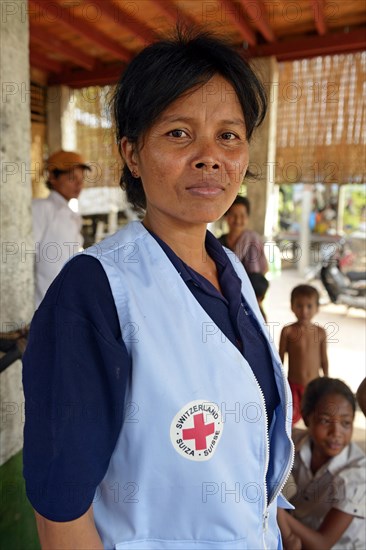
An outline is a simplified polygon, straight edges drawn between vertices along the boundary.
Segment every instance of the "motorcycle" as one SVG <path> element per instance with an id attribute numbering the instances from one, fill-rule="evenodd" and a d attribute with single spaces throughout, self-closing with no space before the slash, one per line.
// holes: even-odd
<path id="1" fill-rule="evenodd" d="M 366 273 L 352 272 L 344 273 L 341 268 L 341 264 L 339 258 L 330 258 L 324 261 L 320 271 L 320 278 L 324 287 L 326 290 L 331 301 L 336 304 L 342 304 L 351 307 L 366 309 Z"/>

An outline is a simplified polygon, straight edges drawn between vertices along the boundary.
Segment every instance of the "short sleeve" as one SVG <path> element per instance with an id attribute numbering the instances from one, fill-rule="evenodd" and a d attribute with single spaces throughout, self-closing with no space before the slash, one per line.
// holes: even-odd
<path id="1" fill-rule="evenodd" d="M 69 521 L 80 517 L 91 505 L 98 485 L 104 477 L 122 425 L 125 389 L 130 368 L 130 360 L 122 339 L 116 310 L 108 280 L 100 263 L 95 258 L 79 256 L 69 262 L 52 284 L 32 321 L 29 342 L 23 360 L 23 383 L 25 398 L 25 419 L 23 460 L 27 495 L 34 508 L 46 518 L 55 521 Z"/>
<path id="2" fill-rule="evenodd" d="M 342 472 L 340 475 L 336 476 L 332 484 L 332 488 L 333 508 L 337 509 L 353 516 L 364 518 L 366 517 L 366 480 L 365 476 L 366 462 L 364 459 L 359 466 L 353 466 Z"/>

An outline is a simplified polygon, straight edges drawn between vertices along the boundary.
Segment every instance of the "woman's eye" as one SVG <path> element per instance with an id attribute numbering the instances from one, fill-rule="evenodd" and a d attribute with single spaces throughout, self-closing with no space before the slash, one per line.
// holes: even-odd
<path id="1" fill-rule="evenodd" d="M 226 141 L 228 141 L 236 139 L 237 137 L 234 133 L 230 132 L 223 132 L 225 133 L 221 134 L 221 138 Z"/>
<path id="2" fill-rule="evenodd" d="M 325 425 L 327 425 L 329 423 L 329 419 L 325 418 L 320 418 L 320 424 Z"/>
<path id="3" fill-rule="evenodd" d="M 182 137 L 186 137 L 187 135 L 185 131 L 178 129 L 174 129 L 176 130 L 170 130 L 172 131 L 168 132 L 168 135 L 172 137 L 178 138 Z"/>

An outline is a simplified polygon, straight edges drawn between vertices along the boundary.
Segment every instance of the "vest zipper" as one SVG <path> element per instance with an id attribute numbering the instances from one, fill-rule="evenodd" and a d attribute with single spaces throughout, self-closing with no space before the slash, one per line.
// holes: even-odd
<path id="1" fill-rule="evenodd" d="M 295 451 L 293 443 L 292 446 L 292 450 L 291 459 L 288 464 L 286 472 L 282 482 L 277 491 L 275 491 L 273 497 L 269 503 L 270 505 L 273 501 L 283 489 L 290 476 L 293 467 L 295 456 Z M 285 396 L 286 406 L 289 402 L 289 397 L 287 389 L 287 385 L 285 383 L 285 372 L 282 364 L 276 362 L 279 366 L 281 370 L 282 376 L 282 382 Z M 287 407 L 286 409 L 286 415 L 287 413 Z"/>
<path id="2" fill-rule="evenodd" d="M 282 490 L 286 483 L 290 475 L 294 463 L 295 453 L 293 445 L 292 448 L 292 455 L 287 467 L 286 473 L 278 490 L 274 492 L 271 500 L 267 503 L 268 494 L 267 489 L 266 474 L 264 480 L 264 505 L 262 525 L 263 531 L 263 550 L 267 550 L 267 547 L 265 539 L 266 532 L 268 528 L 268 507 L 274 500 Z M 268 431 L 268 419 L 263 392 L 253 372 L 254 378 L 258 387 L 261 396 L 265 418 L 266 436 L 266 449 L 265 472 L 267 473 L 269 462 L 270 445 Z M 284 391 L 286 406 L 289 402 L 289 398 L 286 385 L 284 381 L 285 373 L 282 364 L 276 362 L 280 367 L 282 375 L 282 383 Z"/>
<path id="3" fill-rule="evenodd" d="M 266 511 L 263 517 L 263 550 L 267 550 L 267 547 L 265 537 L 266 532 L 268 528 L 268 511 Z"/>
<path id="4" fill-rule="evenodd" d="M 263 537 L 263 549 L 266 550 L 267 548 L 265 539 L 265 535 L 268 528 L 268 507 L 267 503 L 268 495 L 266 478 L 269 462 L 270 445 L 269 441 L 268 428 L 268 418 L 266 408 L 264 395 L 261 387 L 253 371 L 252 372 L 259 391 L 261 397 L 265 420 L 266 446 L 265 466 L 264 487 L 264 505 L 262 521 Z M 242 306 L 246 315 L 250 315 L 242 301 Z"/>
<path id="5" fill-rule="evenodd" d="M 254 378 L 259 390 L 259 392 L 261 397 L 265 420 L 266 446 L 265 466 L 264 487 L 264 505 L 262 522 L 263 534 L 263 549 L 266 550 L 265 536 L 268 526 L 268 508 L 267 501 L 268 495 L 266 477 L 267 472 L 269 463 L 269 456 L 270 448 L 268 430 L 268 418 L 265 404 L 265 400 L 263 392 L 261 387 L 256 377 L 253 372 Z"/>

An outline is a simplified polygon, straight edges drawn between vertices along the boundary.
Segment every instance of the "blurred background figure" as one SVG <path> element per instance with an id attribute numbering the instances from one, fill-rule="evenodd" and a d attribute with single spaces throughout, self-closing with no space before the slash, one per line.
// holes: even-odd
<path id="1" fill-rule="evenodd" d="M 279 354 L 283 364 L 286 353 L 288 357 L 288 378 L 293 400 L 293 425 L 301 419 L 301 401 L 308 383 L 322 374 L 328 377 L 327 336 L 325 329 L 318 324 L 310 322 L 318 312 L 319 306 L 319 293 L 317 289 L 310 285 L 301 284 L 296 286 L 291 293 L 291 308 L 297 319 L 295 323 L 286 325 L 281 331 L 279 347 Z"/>
<path id="2" fill-rule="evenodd" d="M 254 272 L 256 273 L 249 273 L 248 276 L 251 283 L 253 287 L 261 313 L 265 321 L 268 321 L 264 310 L 263 309 L 263 302 L 266 294 L 269 287 L 269 283 L 265 276 L 261 273 Z"/>
<path id="3" fill-rule="evenodd" d="M 366 377 L 365 377 L 359 386 L 356 393 L 356 396 L 358 404 L 364 415 L 366 416 Z"/>
<path id="4" fill-rule="evenodd" d="M 68 259 L 82 248 L 83 238 L 80 232 L 82 223 L 80 215 L 72 210 L 69 205 L 70 199 L 77 199 L 83 187 L 85 170 L 91 170 L 80 154 L 61 150 L 50 156 L 47 162 L 47 169 L 48 173 L 47 186 L 50 190 L 49 196 L 45 199 L 34 199 L 32 203 L 33 225 L 33 234 L 36 248 L 35 269 L 35 306 L 38 307 L 51 283 Z"/>
<path id="5" fill-rule="evenodd" d="M 365 513 L 366 455 L 352 439 L 353 427 L 357 402 L 352 391 L 341 379 L 327 378 L 316 378 L 310 382 L 305 391 L 301 405 L 302 414 L 307 430 L 297 429 L 293 430 L 293 440 L 295 444 L 295 458 L 292 473 L 296 488 L 296 494 L 289 499 L 295 509 L 289 513 L 284 510 L 279 510 L 279 521 L 281 532 L 285 525 L 286 539 L 289 532 L 300 538 L 303 549 L 320 549 L 331 548 L 339 550 L 362 549 L 366 547 Z M 292 550 L 293 546 L 284 544 L 285 550 Z"/>
<path id="6" fill-rule="evenodd" d="M 228 234 L 223 234 L 219 239 L 222 245 L 227 247 L 235 253 L 241 261 L 248 274 L 253 272 L 265 274 L 268 270 L 268 264 L 264 252 L 264 248 L 262 239 L 259 234 L 252 230 L 248 229 L 249 218 L 250 214 L 250 201 L 245 197 L 238 196 L 233 203 L 225 215 L 229 230 Z"/>

